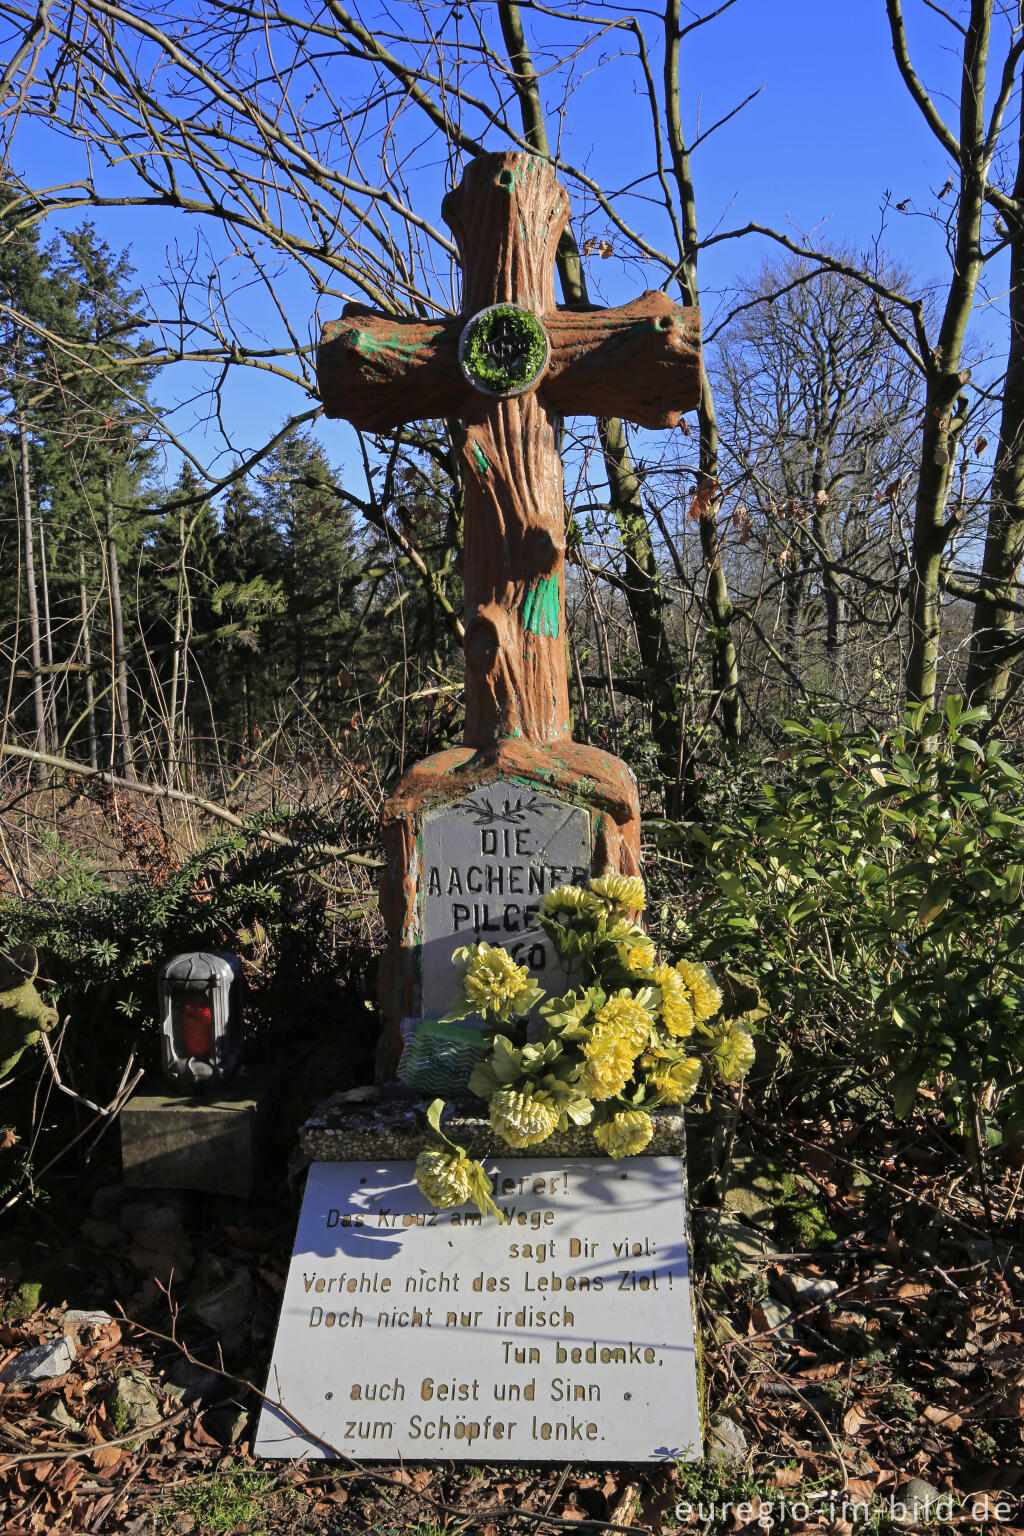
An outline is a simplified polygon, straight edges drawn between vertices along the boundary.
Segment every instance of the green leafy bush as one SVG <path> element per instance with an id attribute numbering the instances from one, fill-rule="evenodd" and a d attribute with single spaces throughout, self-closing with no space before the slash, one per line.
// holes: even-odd
<path id="1" fill-rule="evenodd" d="M 686 924 L 697 951 L 710 963 L 725 955 L 758 979 L 781 1043 L 797 1035 L 816 1036 L 819 1050 L 832 1045 L 871 1074 L 884 1073 L 898 1114 L 908 1111 L 921 1084 L 937 1086 L 951 1123 L 978 1133 L 982 1112 L 996 1106 L 1006 1130 L 1024 1124 L 1024 909 L 1020 900 L 1024 868 L 1024 780 L 1004 743 L 970 734 L 986 725 L 987 713 L 951 698 L 941 714 L 910 708 L 899 731 L 852 733 L 820 719 L 785 724 L 787 746 L 754 789 L 733 799 L 728 816 L 665 826 L 665 842 L 683 850 L 699 890 Z"/>

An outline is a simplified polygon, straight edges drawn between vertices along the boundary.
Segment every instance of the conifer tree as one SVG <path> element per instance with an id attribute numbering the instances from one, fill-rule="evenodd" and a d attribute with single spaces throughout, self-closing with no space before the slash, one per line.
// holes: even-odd
<path id="1" fill-rule="evenodd" d="M 279 577 L 286 604 L 282 619 L 274 624 L 278 690 L 292 689 L 294 698 L 300 702 L 341 659 L 353 629 L 350 575 L 356 553 L 352 514 L 331 473 L 324 454 L 310 433 L 295 429 L 287 434 L 267 458 L 259 475 L 261 515 L 276 536 L 283 560 Z"/>

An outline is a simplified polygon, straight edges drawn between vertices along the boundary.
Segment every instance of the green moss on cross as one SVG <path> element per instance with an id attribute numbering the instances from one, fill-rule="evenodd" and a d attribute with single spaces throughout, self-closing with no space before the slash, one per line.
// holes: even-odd
<path id="1" fill-rule="evenodd" d="M 465 327 L 460 338 L 459 359 L 464 375 L 474 387 L 492 395 L 505 396 L 521 393 L 539 380 L 547 364 L 549 349 L 547 337 L 538 319 L 528 311 L 506 303 L 489 307 L 472 318 Z"/>

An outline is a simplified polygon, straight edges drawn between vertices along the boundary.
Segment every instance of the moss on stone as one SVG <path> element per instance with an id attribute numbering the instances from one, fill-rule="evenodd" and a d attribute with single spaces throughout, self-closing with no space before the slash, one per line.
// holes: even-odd
<path id="1" fill-rule="evenodd" d="M 58 1020 L 57 1011 L 44 1002 L 35 987 L 33 978 L 29 977 L 5 991 L 0 991 L 0 1080 L 13 1071 L 25 1049 L 39 1041 L 41 1034 L 53 1028 Z"/>
<path id="2" fill-rule="evenodd" d="M 3 1306 L 2 1315 L 5 1322 L 13 1324 L 25 1321 L 41 1305 L 42 1285 L 40 1281 L 23 1281 L 17 1287 Z"/>

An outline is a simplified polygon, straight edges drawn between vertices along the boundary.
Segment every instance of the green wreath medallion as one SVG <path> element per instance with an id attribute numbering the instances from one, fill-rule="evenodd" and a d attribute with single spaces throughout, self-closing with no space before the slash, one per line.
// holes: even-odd
<path id="1" fill-rule="evenodd" d="M 459 362 L 464 375 L 474 388 L 486 394 L 499 397 L 511 397 L 524 393 L 534 387 L 546 370 L 550 351 L 547 336 L 538 319 L 530 312 L 507 303 L 484 308 L 466 324 L 459 339 Z"/>

